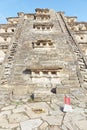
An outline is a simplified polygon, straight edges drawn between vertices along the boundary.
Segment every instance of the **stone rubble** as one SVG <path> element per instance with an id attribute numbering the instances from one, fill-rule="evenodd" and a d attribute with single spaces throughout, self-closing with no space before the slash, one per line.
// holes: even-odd
<path id="1" fill-rule="evenodd" d="M 73 93 L 70 97 L 71 99 L 71 103 L 73 110 L 73 112 L 72 113 L 66 112 L 68 113 L 65 113 L 61 110 L 63 110 L 64 102 L 64 95 L 61 95 L 57 94 L 59 95 L 54 95 L 50 102 L 38 102 L 32 101 L 30 102 L 26 100 L 25 101 L 24 103 L 24 99 L 20 101 L 21 100 L 14 100 L 14 102 L 10 101 L 9 101 L 10 103 L 2 105 L 0 105 L 0 130 L 86 130 L 87 128 L 87 102 L 85 99 L 85 94 L 84 96 L 84 100 L 80 102 L 77 97 L 79 96 L 77 95 L 73 96 Z M 1 101 L 4 102 L 4 101 L 5 100 Z"/>

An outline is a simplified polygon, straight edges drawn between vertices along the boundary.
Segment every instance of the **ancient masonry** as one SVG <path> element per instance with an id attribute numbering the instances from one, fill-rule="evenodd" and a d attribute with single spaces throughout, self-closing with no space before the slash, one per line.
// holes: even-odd
<path id="1" fill-rule="evenodd" d="M 87 87 L 87 22 L 76 22 L 77 17 L 68 17 L 64 15 L 64 12 L 55 12 L 54 10 L 44 9 L 40 9 L 38 8 L 34 10 L 37 12 L 33 14 L 28 13 L 28 14 L 22 12 L 18 13 L 18 17 L 11 17 L 7 18 L 8 24 L 0 24 L 0 94 L 4 93 L 5 94 L 14 98 L 30 97 L 32 99 L 39 101 L 44 101 L 48 100 L 49 101 L 53 93 L 60 94 L 71 94 L 73 90 L 77 90 L 81 88 L 86 91 Z"/>

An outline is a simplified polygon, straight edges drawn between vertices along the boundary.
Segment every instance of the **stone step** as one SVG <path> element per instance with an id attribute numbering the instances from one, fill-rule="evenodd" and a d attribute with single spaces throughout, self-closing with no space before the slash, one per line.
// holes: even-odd
<path id="1" fill-rule="evenodd" d="M 87 72 L 87 69 L 85 68 L 80 68 L 80 71 L 85 72 Z"/>
<path id="2" fill-rule="evenodd" d="M 3 95 L 8 95 L 9 94 L 9 90 L 1 90 L 0 88 L 0 98 L 2 94 Z"/>
<path id="3" fill-rule="evenodd" d="M 82 58 L 79 58 L 77 59 L 79 63 L 80 62 L 84 63 Z"/>
<path id="4" fill-rule="evenodd" d="M 74 75 L 73 76 L 69 76 L 69 80 L 78 80 L 78 77 Z"/>
<path id="5" fill-rule="evenodd" d="M 63 80 L 61 81 L 64 86 L 69 86 L 70 88 L 77 87 L 75 86 L 80 87 L 80 85 L 79 80 Z"/>
<path id="6" fill-rule="evenodd" d="M 83 64 L 79 64 L 78 62 L 78 66 L 82 68 L 86 68 L 87 67 Z"/>
<path id="7" fill-rule="evenodd" d="M 21 79 L 17 78 L 19 79 L 15 79 L 15 77 L 12 81 L 13 86 L 15 84 L 20 85 L 24 85 L 25 83 L 25 81 Z"/>
<path id="8" fill-rule="evenodd" d="M 1 80 L 1 84 L 5 84 L 8 83 L 6 78 L 5 80 Z"/>
<path id="9" fill-rule="evenodd" d="M 75 49 L 77 50 L 73 50 L 75 51 L 73 52 L 80 53 L 79 50 Z"/>
<path id="10" fill-rule="evenodd" d="M 70 88 L 66 87 L 57 87 L 56 90 L 56 94 L 70 94 Z"/>
<path id="11" fill-rule="evenodd" d="M 8 71 L 3 74 L 5 75 L 9 75 L 11 73 Z"/>
<path id="12" fill-rule="evenodd" d="M 55 95 L 49 91 L 45 91 L 37 90 L 35 91 L 34 92 L 34 101 L 45 101 L 50 102 L 51 100 L 52 95 Z"/>

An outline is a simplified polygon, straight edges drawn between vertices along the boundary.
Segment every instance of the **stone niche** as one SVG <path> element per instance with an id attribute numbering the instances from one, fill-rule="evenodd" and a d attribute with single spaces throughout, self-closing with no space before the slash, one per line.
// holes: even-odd
<path id="1" fill-rule="evenodd" d="M 72 30 L 76 32 L 83 31 L 87 31 L 87 28 L 85 24 L 82 24 L 77 22 L 71 27 L 71 31 Z"/>
<path id="2" fill-rule="evenodd" d="M 13 33 L 15 30 L 15 28 L 11 27 L 13 28 L 2 28 L 0 29 L 0 33 Z"/>
<path id="3" fill-rule="evenodd" d="M 5 53 L 7 51 L 8 47 L 8 45 L 0 45 L 0 49 L 2 49 Z"/>
<path id="4" fill-rule="evenodd" d="M 51 23 L 46 23 L 40 24 L 42 23 L 37 23 L 33 25 L 33 28 L 37 30 L 51 30 L 53 28 L 53 24 Z"/>
<path id="5" fill-rule="evenodd" d="M 34 83 L 42 84 L 40 83 L 45 84 L 59 84 L 61 82 L 59 76 L 59 71 L 63 70 L 61 69 L 63 68 L 53 69 L 30 69 L 26 68 L 23 72 L 25 75 L 29 75 L 30 79 L 31 77 L 31 81 L 34 85 Z"/>
<path id="6" fill-rule="evenodd" d="M 85 24 L 79 24 L 78 26 L 80 31 L 84 31 L 87 30 Z"/>
<path id="7" fill-rule="evenodd" d="M 77 34 L 75 35 L 75 39 L 76 39 L 78 43 L 83 43 L 81 42 L 86 43 L 87 43 L 87 35 L 85 34 Z"/>
<path id="8" fill-rule="evenodd" d="M 42 14 L 36 14 L 35 16 L 34 14 L 34 19 L 37 20 L 49 20 L 50 19 L 50 15 Z"/>
<path id="9" fill-rule="evenodd" d="M 24 12 L 18 12 L 17 15 L 18 13 L 18 17 L 23 17 L 24 16 Z"/>
<path id="10" fill-rule="evenodd" d="M 36 13 L 40 13 L 44 14 L 49 13 L 49 9 L 43 9 L 37 8 L 35 9 Z"/>
<path id="11" fill-rule="evenodd" d="M 77 21 L 77 17 L 76 16 L 74 17 L 65 17 L 67 22 L 69 23 L 73 23 Z"/>
<path id="12" fill-rule="evenodd" d="M 8 24 L 17 24 L 19 21 L 19 17 L 9 17 L 8 19 L 7 17 Z"/>
<path id="13" fill-rule="evenodd" d="M 36 42 L 32 42 L 32 47 L 35 48 L 53 48 L 54 46 L 54 42 L 53 42 L 50 40 L 39 40 Z"/>
<path id="14" fill-rule="evenodd" d="M 8 27 L 7 32 L 11 33 L 9 32 L 14 33 L 15 29 L 16 28 L 9 28 Z"/>
<path id="15" fill-rule="evenodd" d="M 25 19 L 34 20 L 34 14 L 24 14 L 24 19 L 27 20 Z"/>
<path id="16" fill-rule="evenodd" d="M 10 42 L 11 41 L 11 37 L 3 36 L 4 37 L 0 37 L 0 42 Z"/>
<path id="17" fill-rule="evenodd" d="M 29 13 L 27 14 L 23 12 L 19 12 L 17 13 L 19 18 L 23 18 L 24 20 L 27 19 L 34 19 L 34 14 Z"/>
<path id="18" fill-rule="evenodd" d="M 79 45 L 84 55 L 87 56 L 87 42 L 83 43 L 80 42 Z"/>

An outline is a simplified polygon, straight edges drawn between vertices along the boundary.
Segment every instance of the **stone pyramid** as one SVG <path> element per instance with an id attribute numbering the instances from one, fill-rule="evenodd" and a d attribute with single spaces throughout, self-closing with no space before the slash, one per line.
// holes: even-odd
<path id="1" fill-rule="evenodd" d="M 33 98 L 44 101 L 44 100 L 49 99 L 49 101 L 53 93 L 60 94 L 69 94 L 71 93 L 73 89 L 85 88 L 87 81 L 87 63 L 86 59 L 87 51 L 87 23 L 76 22 L 76 17 L 68 17 L 64 15 L 64 12 L 55 12 L 54 10 L 48 9 L 40 9 L 38 8 L 34 10 L 36 11 L 36 12 L 32 14 L 28 13 L 28 14 L 22 12 L 18 13 L 18 17 L 11 17 L 7 18 L 8 22 L 7 24 L 1 24 L 0 27 L 0 49 L 4 52 L 5 56 L 4 61 L 2 60 L 0 64 L 0 71 L 1 69 L 0 78 L 0 88 L 2 91 L 6 91 L 10 94 L 15 97 L 34 96 Z"/>

